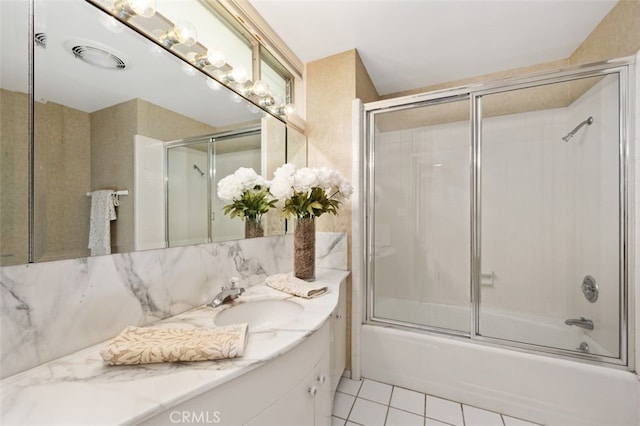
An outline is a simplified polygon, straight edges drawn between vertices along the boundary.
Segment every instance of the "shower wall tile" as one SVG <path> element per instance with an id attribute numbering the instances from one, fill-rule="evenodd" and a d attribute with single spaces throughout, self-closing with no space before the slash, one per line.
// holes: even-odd
<path id="1" fill-rule="evenodd" d="M 112 337 L 129 325 L 144 325 L 209 302 L 223 285 L 227 284 L 232 276 L 239 276 L 244 287 L 261 284 L 267 275 L 292 271 L 292 235 L 286 235 L 228 242 L 181 247 L 6 267 L 0 268 L 0 302 L 3 308 L 0 313 L 0 376 L 5 377 L 35 366 Z M 346 265 L 345 234 L 318 234 L 318 265 L 341 268 Z"/>

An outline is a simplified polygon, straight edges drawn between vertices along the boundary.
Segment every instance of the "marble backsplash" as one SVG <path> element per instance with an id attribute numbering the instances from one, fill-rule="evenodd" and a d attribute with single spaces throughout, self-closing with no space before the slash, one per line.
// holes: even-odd
<path id="1" fill-rule="evenodd" d="M 222 285 L 226 285 L 232 276 L 240 276 L 243 287 L 262 283 L 267 275 L 289 272 L 292 268 L 292 235 L 287 235 L 138 252 L 5 267 L 0 268 L 0 299 L 2 306 L 0 314 L 0 378 L 6 377 L 107 339 L 117 334 L 127 325 L 144 325 L 182 312 L 211 301 Z M 345 233 L 318 233 L 316 241 L 317 267 L 347 270 L 347 238 Z"/>

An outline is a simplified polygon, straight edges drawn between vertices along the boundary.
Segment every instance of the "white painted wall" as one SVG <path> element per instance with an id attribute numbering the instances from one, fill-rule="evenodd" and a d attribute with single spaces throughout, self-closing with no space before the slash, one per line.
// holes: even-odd
<path id="1" fill-rule="evenodd" d="M 165 151 L 162 141 L 140 135 L 135 135 L 134 140 L 134 190 L 132 195 L 134 199 L 134 238 L 135 250 L 142 250 L 164 248 L 166 244 L 165 233 L 164 171 Z"/>
<path id="2" fill-rule="evenodd" d="M 240 167 L 244 167 L 253 168 L 256 172 L 260 173 L 261 167 L 261 150 L 258 149 L 244 151 L 232 152 L 221 154 L 216 153 L 214 182 L 212 186 L 213 196 L 213 210 L 215 218 L 212 223 L 212 229 L 213 241 L 217 242 L 244 238 L 244 222 L 238 218 L 231 219 L 229 215 L 224 215 L 223 208 L 227 203 L 220 200 L 217 196 L 217 186 L 219 181 L 228 175 L 233 173 Z"/>
<path id="3" fill-rule="evenodd" d="M 171 246 L 204 243 L 208 242 L 208 209 L 207 184 L 208 178 L 206 173 L 208 169 L 207 152 L 185 146 L 172 148 L 169 153 L 168 166 L 169 215 L 168 219 L 169 229 L 169 242 Z M 206 174 L 202 177 L 199 172 L 192 167 L 195 163 Z"/>

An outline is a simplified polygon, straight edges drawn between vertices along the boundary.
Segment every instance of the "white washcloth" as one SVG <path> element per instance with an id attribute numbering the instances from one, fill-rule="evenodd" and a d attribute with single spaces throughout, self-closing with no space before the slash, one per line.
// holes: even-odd
<path id="1" fill-rule="evenodd" d="M 200 329 L 148 327 L 128 327 L 106 344 L 101 353 L 102 358 L 110 365 L 133 365 L 166 362 L 179 362 L 204 361 L 239 357 L 243 356 L 248 336 L 247 331 L 248 325 L 244 323 L 224 326 L 211 329 Z"/>
<path id="2" fill-rule="evenodd" d="M 306 298 L 313 298 L 325 294 L 329 289 L 325 286 L 319 285 L 307 282 L 293 276 L 285 274 L 276 274 L 271 276 L 267 277 L 266 282 L 267 285 L 277 290 L 301 297 Z"/>
<path id="3" fill-rule="evenodd" d="M 91 251 L 91 256 L 102 255 L 111 253 L 110 221 L 117 219 L 115 208 L 117 204 L 117 197 L 113 190 L 99 190 L 91 193 L 91 212 L 90 219 L 89 242 L 88 247 Z"/>

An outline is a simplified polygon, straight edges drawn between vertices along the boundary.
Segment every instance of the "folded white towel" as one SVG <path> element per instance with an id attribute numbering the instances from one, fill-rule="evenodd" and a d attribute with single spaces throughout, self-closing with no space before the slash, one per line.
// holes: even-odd
<path id="1" fill-rule="evenodd" d="M 276 274 L 268 277 L 266 280 L 267 285 L 275 289 L 286 293 L 305 298 L 313 298 L 324 294 L 329 290 L 326 286 L 319 285 L 308 282 L 287 274 Z"/>
<path id="2" fill-rule="evenodd" d="M 185 328 L 137 327 L 131 326 L 126 328 L 117 336 L 107 343 L 101 352 L 101 356 L 109 365 L 133 365 L 166 362 L 189 361 L 204 361 L 239 357 L 243 355 L 248 335 L 247 331 L 248 325 L 244 323 L 231 325 L 209 329 Z"/>
<path id="3" fill-rule="evenodd" d="M 91 249 L 91 256 L 102 255 L 111 253 L 110 221 L 117 219 L 115 208 L 117 204 L 117 197 L 113 190 L 100 190 L 91 192 L 91 209 L 90 220 L 89 241 L 88 248 Z"/>

